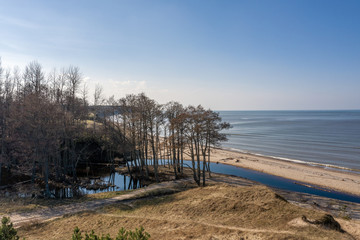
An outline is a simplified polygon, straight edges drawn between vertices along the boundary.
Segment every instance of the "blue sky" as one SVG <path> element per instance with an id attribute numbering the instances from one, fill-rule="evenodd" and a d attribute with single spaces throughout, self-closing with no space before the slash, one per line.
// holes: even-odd
<path id="1" fill-rule="evenodd" d="M 73 1 L 34 1 L 0 0 L 0 54 L 3 64 L 10 67 L 17 65 L 21 67 L 36 59 L 48 72 L 54 67 L 59 68 L 71 65 L 79 66 L 92 94 L 95 84 L 101 84 L 107 96 L 114 95 L 118 98 L 130 93 L 144 92 L 161 103 L 173 100 L 186 104 L 201 105 L 218 110 L 232 110 L 335 109 L 360 109 L 360 1 L 291 0 L 283 1 L 260 1 L 256 0 L 240 1 L 183 0 L 179 1 L 112 1 L 108 0 L 100 1 L 81 0 Z"/>

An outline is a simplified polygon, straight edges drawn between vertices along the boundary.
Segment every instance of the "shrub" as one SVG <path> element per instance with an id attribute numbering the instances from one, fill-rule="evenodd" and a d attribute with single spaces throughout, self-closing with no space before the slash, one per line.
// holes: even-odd
<path id="1" fill-rule="evenodd" d="M 1 221 L 2 224 L 0 228 L 0 240 L 17 240 L 20 238 L 17 236 L 17 232 L 14 228 L 13 225 L 10 221 L 10 218 L 6 217 L 3 217 Z"/>
<path id="2" fill-rule="evenodd" d="M 135 228 L 135 231 L 127 230 L 126 229 L 122 227 L 119 231 L 115 239 L 111 238 L 109 234 L 100 236 L 96 235 L 94 231 L 92 230 L 89 235 L 87 232 L 84 237 L 82 235 L 79 228 L 77 226 L 74 230 L 73 237 L 72 235 L 72 240 L 147 240 L 150 238 L 150 234 L 146 232 L 145 231 L 143 227 L 140 227 L 140 229 Z"/>
<path id="3" fill-rule="evenodd" d="M 72 240 L 81 240 L 82 238 L 80 230 L 77 226 L 74 230 L 74 232 L 72 236 Z"/>

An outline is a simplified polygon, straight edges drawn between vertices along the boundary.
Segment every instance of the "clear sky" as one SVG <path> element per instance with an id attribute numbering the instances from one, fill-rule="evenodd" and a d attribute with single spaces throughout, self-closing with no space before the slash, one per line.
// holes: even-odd
<path id="1" fill-rule="evenodd" d="M 59 68 L 74 65 L 80 68 L 92 94 L 95 84 L 101 84 L 107 96 L 114 95 L 118 98 L 130 93 L 144 92 L 161 103 L 173 100 L 186 104 L 201 105 L 217 110 L 229 110 L 338 109 L 360 109 L 360 0 L 287 0 L 281 1 L 235 0 L 179 0 L 127 1 L 115 0 L 64 0 L 58 1 L 0 0 L 0 54 L 4 66 L 23 66 L 36 59 L 48 71 L 54 67 Z"/>

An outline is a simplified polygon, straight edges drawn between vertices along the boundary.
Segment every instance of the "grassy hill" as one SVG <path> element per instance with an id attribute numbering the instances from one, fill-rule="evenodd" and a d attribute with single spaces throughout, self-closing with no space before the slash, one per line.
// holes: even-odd
<path id="1" fill-rule="evenodd" d="M 70 239 L 74 228 L 78 226 L 81 230 L 89 232 L 93 229 L 98 233 L 109 234 L 114 237 L 121 226 L 132 230 L 142 225 L 151 235 L 151 239 L 294 239 L 360 239 L 360 223 L 353 220 L 336 219 L 345 232 L 333 230 L 326 225 L 326 216 L 324 212 L 301 208 L 288 202 L 268 188 L 263 186 L 232 186 L 225 184 L 217 184 L 202 188 L 194 188 L 181 192 L 169 195 L 141 199 L 109 205 L 100 209 L 80 213 L 44 223 L 35 223 L 19 228 L 19 235 L 28 239 Z"/>

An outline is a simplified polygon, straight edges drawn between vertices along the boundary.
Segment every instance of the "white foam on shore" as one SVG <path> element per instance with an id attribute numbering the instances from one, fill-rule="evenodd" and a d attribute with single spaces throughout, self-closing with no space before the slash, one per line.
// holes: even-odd
<path id="1" fill-rule="evenodd" d="M 273 156 L 266 155 L 252 152 L 241 150 L 239 149 L 222 147 L 220 149 L 236 152 L 253 155 L 256 156 L 270 158 L 277 160 L 285 161 L 290 162 L 307 165 L 314 166 L 316 166 L 324 168 L 328 168 L 341 171 L 350 172 L 358 174 L 360 173 L 360 169 L 353 169 L 345 167 L 329 164 L 318 163 L 314 162 L 310 162 L 302 160 L 293 159 L 281 157 Z"/>

